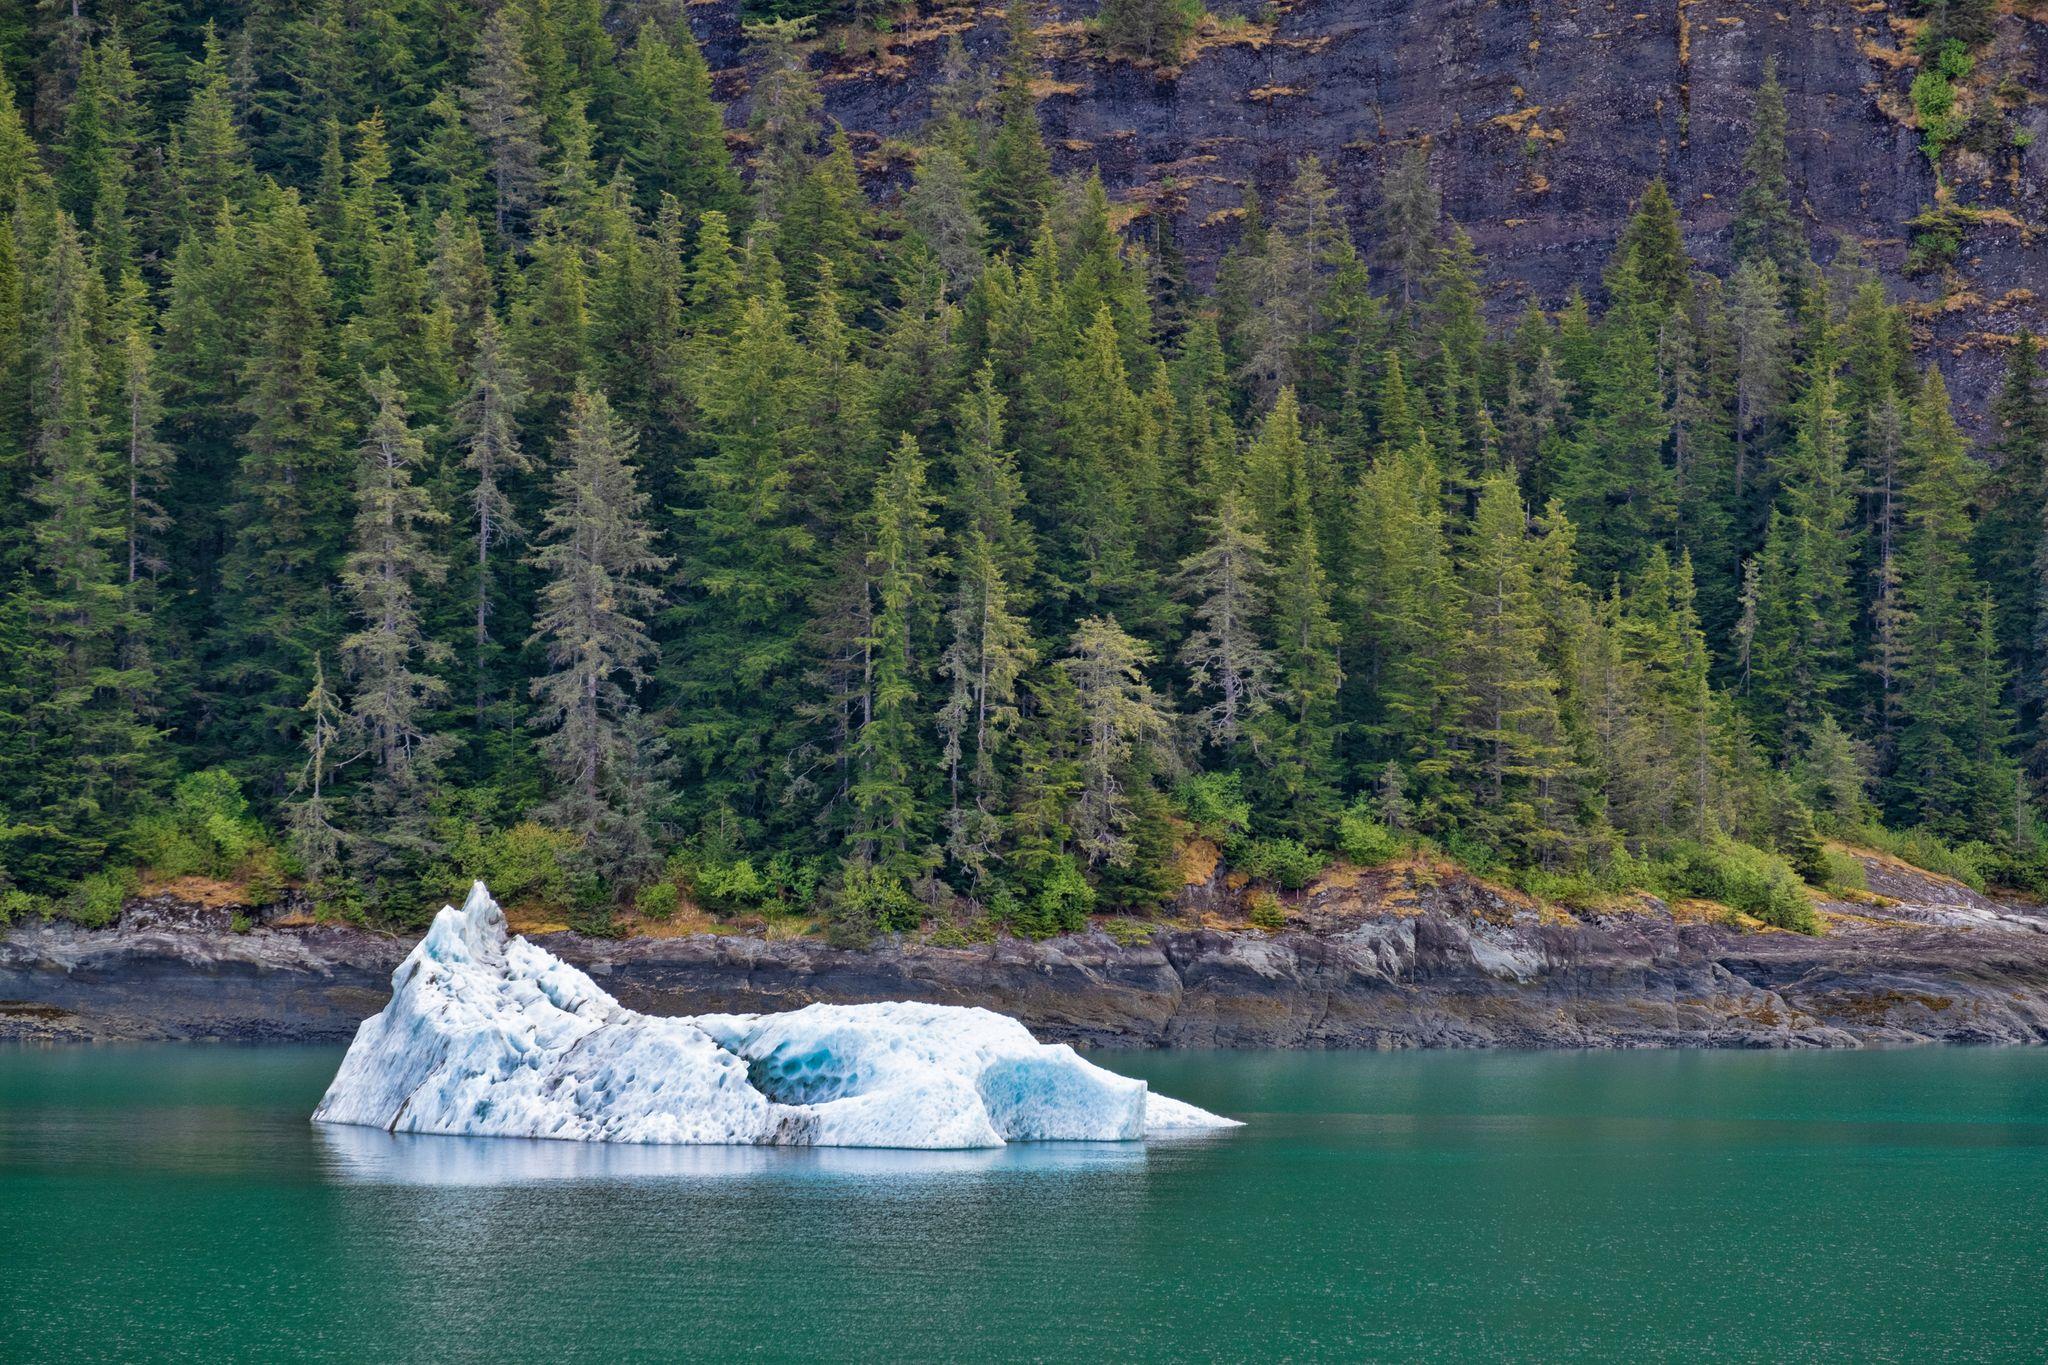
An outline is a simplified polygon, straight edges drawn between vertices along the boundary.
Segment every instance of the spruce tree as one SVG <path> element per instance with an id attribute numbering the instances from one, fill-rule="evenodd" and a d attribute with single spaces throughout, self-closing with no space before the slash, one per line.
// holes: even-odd
<path id="1" fill-rule="evenodd" d="M 1751 140 L 1743 160 L 1745 181 L 1739 197 L 1733 227 L 1733 257 L 1738 263 L 1769 262 L 1783 279 L 1796 282 L 1802 277 L 1808 258 L 1804 237 L 1793 214 L 1793 195 L 1787 172 L 1787 115 L 1774 57 L 1766 57 L 1752 112 Z"/>
<path id="2" fill-rule="evenodd" d="M 357 506 L 351 544 L 340 575 L 357 628 L 341 640 L 340 651 L 351 685 L 345 734 L 366 762 L 361 793 L 353 804 L 349 824 L 355 865 L 374 892 L 387 893 L 418 875 L 424 859 L 435 850 L 428 823 L 447 738 L 432 732 L 430 712 L 446 685 L 427 669 L 439 656 L 422 628 L 423 594 L 445 580 L 446 567 L 432 548 L 434 528 L 448 520 L 413 479 L 426 461 L 426 449 L 410 428 L 396 374 L 387 368 L 366 385 L 375 411 L 362 443 L 356 480 Z"/>
<path id="3" fill-rule="evenodd" d="M 1180 647 L 1178 658 L 1187 675 L 1190 694 L 1208 703 L 1195 714 L 1207 742 L 1230 756 L 1241 743 L 1254 744 L 1258 722 L 1270 709 L 1275 692 L 1275 660 L 1261 640 L 1261 626 L 1270 611 L 1268 545 L 1255 529 L 1240 496 L 1226 490 L 1214 514 L 1206 519 L 1207 545 L 1181 564 L 1180 593 L 1191 605 L 1195 628 Z"/>
<path id="4" fill-rule="evenodd" d="M 1562 840 L 1555 790 L 1570 766 L 1557 703 L 1558 681 L 1543 659 L 1544 619 L 1538 592 L 1540 543 L 1530 536 L 1526 511 L 1511 478 L 1498 474 L 1484 483 L 1461 556 L 1463 620 L 1459 637 L 1461 762 L 1469 766 L 1483 825 L 1494 838 L 1546 861 L 1555 858 Z"/>
<path id="5" fill-rule="evenodd" d="M 1855 503 L 1847 469 L 1844 419 L 1835 404 L 1836 384 L 1832 376 L 1822 376 L 1800 401 L 1793 444 L 1786 459 L 1759 561 L 1754 633 L 1748 673 L 1753 715 L 1783 736 L 1800 731 L 1837 703 L 1846 684 L 1852 622 L 1850 572 L 1856 556 Z"/>
<path id="6" fill-rule="evenodd" d="M 1035 36 L 1032 31 L 1028 0 L 1008 0 L 1006 15 L 1008 45 L 998 102 L 1000 121 L 981 174 L 981 213 L 996 244 L 1021 252 L 1035 237 L 1056 191 L 1037 110 L 1037 96 L 1032 86 L 1037 77 Z"/>
<path id="7" fill-rule="evenodd" d="M 463 466 L 473 481 L 467 498 L 473 557 L 472 667 L 475 723 L 479 731 L 485 728 L 492 697 L 504 691 L 500 678 L 511 662 L 492 637 L 491 624 L 501 605 L 499 599 L 507 568 L 493 565 L 493 552 L 526 536 L 511 491 L 533 467 L 519 440 L 518 414 L 525 395 L 523 379 L 509 361 L 505 339 L 494 313 L 487 313 L 477 340 L 469 393 L 458 415 L 458 433 L 463 445 Z"/>
<path id="8" fill-rule="evenodd" d="M 1899 584 L 1902 650 L 1899 705 L 1903 720 L 1895 768 L 1887 787 L 1892 813 L 1958 835 L 1982 825 L 1976 818 L 2009 800 L 2010 782 L 1999 751 L 2007 728 L 2002 710 L 2003 668 L 1994 651 L 1980 648 L 1989 606 L 1970 559 L 1973 500 L 1981 478 L 1955 425 L 1941 371 L 1930 368 L 1909 419 L 1905 446 L 1911 474 L 1905 489 Z"/>
<path id="9" fill-rule="evenodd" d="M 637 691 L 647 681 L 655 650 L 645 616 L 660 600 L 650 576 L 667 566 L 645 516 L 647 500 L 632 464 L 635 438 L 615 417 L 605 396 L 580 385 L 574 394 L 534 564 L 543 575 L 530 643 L 540 646 L 547 670 L 532 681 L 533 726 L 542 732 L 540 750 L 555 790 L 542 815 L 580 838 L 591 869 L 612 882 L 630 882 L 652 871 L 654 852 L 643 799 L 656 758 L 638 722 Z"/>
<path id="10" fill-rule="evenodd" d="M 58 211 L 34 289 L 36 335 L 27 573 L 0 613 L 0 631 L 27 636 L 7 653 L 7 704 L 0 708 L 0 748 L 10 774 L 0 861 L 24 889 L 49 893 L 100 866 L 122 831 L 125 815 L 148 795 L 140 789 L 157 737 L 141 715 L 153 682 L 145 669 L 124 667 L 122 640 L 136 629 L 119 566 L 123 519 L 111 477 L 99 353 L 93 336 L 104 297 L 70 216 Z"/>
<path id="11" fill-rule="evenodd" d="M 744 206 L 743 194 L 725 145 L 723 112 L 713 97 L 709 71 L 685 24 L 671 37 L 650 21 L 643 22 L 625 62 L 624 108 L 627 125 L 624 161 L 633 174 L 638 202 L 649 215 L 659 208 L 663 195 L 674 197 L 691 222 L 708 210 L 732 214 Z"/>
<path id="12" fill-rule="evenodd" d="M 1194 0 L 1107 0 L 1096 21 L 1099 37 L 1110 52 L 1133 60 L 1170 68 L 1179 66 L 1203 12 Z"/>
<path id="13" fill-rule="evenodd" d="M 808 68 L 808 57 L 797 45 L 807 33 L 808 20 L 786 19 L 749 24 L 746 29 L 750 57 L 759 69 L 751 91 L 749 127 L 756 149 L 752 187 L 757 215 L 763 223 L 780 223 L 793 208 L 793 196 L 810 170 L 820 129 L 818 121 L 823 102 Z"/>
<path id="14" fill-rule="evenodd" d="M 1108 617 L 1088 617 L 1077 625 L 1058 664 L 1072 684 L 1078 728 L 1078 790 L 1069 818 L 1078 846 L 1090 864 L 1127 864 L 1137 849 L 1132 833 L 1138 822 L 1137 790 L 1160 761 L 1172 729 L 1163 702 L 1144 679 L 1152 652 Z"/>
<path id="15" fill-rule="evenodd" d="M 864 576 L 873 605 L 868 632 L 860 641 L 866 661 L 867 690 L 854 743 L 855 775 L 850 792 L 853 850 L 859 860 L 901 880 L 918 872 L 922 776 L 918 692 L 931 662 L 921 654 L 927 638 L 923 622 L 938 561 L 934 552 L 938 536 L 922 457 L 913 438 L 905 436 L 876 485 L 870 516 Z"/>
<path id="16" fill-rule="evenodd" d="M 305 209 L 295 193 L 286 190 L 252 230 L 250 280 L 256 296 L 250 350 L 242 369 L 240 457 L 222 577 L 222 602 L 211 650 L 217 747 L 231 751 L 252 778 L 272 776 L 289 747 L 299 708 L 310 687 L 313 660 L 338 638 L 342 623 L 333 590 L 347 532 L 345 431 L 332 375 L 330 294 Z"/>
<path id="17" fill-rule="evenodd" d="M 1002 775 L 998 767 L 1005 739 L 1019 725 L 1018 693 L 1020 680 L 1038 655 L 1006 570 L 999 544 L 976 519 L 969 519 L 954 554 L 955 592 L 947 620 L 951 638 L 940 660 L 939 673 L 949 682 L 948 699 L 937 715 L 948 786 L 946 856 L 973 886 L 980 886 L 990 874 L 1004 832 Z M 964 764 L 967 791 L 961 790 Z"/>
<path id="18" fill-rule="evenodd" d="M 505 3 L 485 20 L 469 84 L 462 92 L 462 102 L 477 141 L 483 149 L 491 184 L 495 232 L 502 243 L 514 239 L 537 199 L 543 150 L 536 84 L 519 32 L 519 7 Z"/>

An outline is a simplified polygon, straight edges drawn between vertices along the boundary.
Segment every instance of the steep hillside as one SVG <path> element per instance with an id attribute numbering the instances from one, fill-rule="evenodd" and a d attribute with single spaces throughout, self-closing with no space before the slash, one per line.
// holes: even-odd
<path id="1" fill-rule="evenodd" d="M 1776 54 L 1786 88 L 1797 204 L 1824 261 L 1840 236 L 1854 238 L 1923 316 L 1922 344 L 1939 348 L 1960 400 L 1975 413 L 1997 379 L 1999 345 L 2022 325 L 2048 326 L 2048 180 L 2048 19 L 2008 12 L 1970 83 L 2011 132 L 1991 155 L 1955 147 L 1942 166 L 1953 202 L 1990 211 L 1966 232 L 1954 274 L 1905 275 L 1910 221 L 1937 201 L 1936 181 L 1907 94 L 1917 66 L 1906 5 L 1819 0 L 1780 8 L 1738 0 L 1678 0 L 1645 7 L 1488 0 L 1298 0 L 1262 8 L 1241 27 L 1210 25 L 1182 71 L 1165 73 L 1102 59 L 1086 42 L 1087 5 L 1042 9 L 1043 119 L 1063 170 L 1099 165 L 1113 193 L 1137 214 L 1168 212 L 1196 268 L 1209 267 L 1234 239 L 1243 183 L 1274 191 L 1301 155 L 1319 155 L 1363 224 L 1383 170 L 1414 140 L 1427 139 L 1446 210 L 1464 224 L 1486 260 L 1498 312 L 1517 307 L 1527 290 L 1554 306 L 1574 284 L 1593 285 L 1632 200 L 1652 176 L 1669 181 L 1695 258 L 1716 265 L 1725 254 L 1755 86 L 1765 55 Z M 930 9 L 872 53 L 834 33 L 817 44 L 828 113 L 856 134 L 871 172 L 900 170 L 894 144 L 925 121 L 949 36 L 957 33 L 972 56 L 993 62 L 1003 43 L 1000 5 Z M 725 95 L 745 101 L 737 4 L 722 0 L 692 8 Z"/>

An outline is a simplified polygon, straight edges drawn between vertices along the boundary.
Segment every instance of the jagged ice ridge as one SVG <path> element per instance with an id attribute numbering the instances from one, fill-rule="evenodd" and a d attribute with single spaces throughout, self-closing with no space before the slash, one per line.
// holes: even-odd
<path id="1" fill-rule="evenodd" d="M 1064 1045 L 1039 1044 L 1016 1020 L 982 1009 L 903 1003 L 810 1006 L 788 1013 L 661 1018 L 626 1009 L 577 969 L 519 936 L 508 940 L 504 916 L 482 882 L 476 882 L 461 910 L 446 906 L 395 974 L 389 1005 L 363 1023 L 314 1117 L 319 1122 L 380 1127 L 391 1131 L 662 1144 L 768 1144 L 941 1149 L 993 1147 L 1020 1140 L 1129 1140 L 1168 1132 L 1237 1126 L 1233 1121 L 1148 1091 L 1147 1084 L 1091 1065 Z"/>

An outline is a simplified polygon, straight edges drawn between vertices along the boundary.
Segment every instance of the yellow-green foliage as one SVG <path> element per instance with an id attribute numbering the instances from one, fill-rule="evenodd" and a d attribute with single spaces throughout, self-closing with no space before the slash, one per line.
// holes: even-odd
<path id="1" fill-rule="evenodd" d="M 491 835 L 484 842 L 482 866 L 466 872 L 489 879 L 497 898 L 508 904 L 526 900 L 555 905 L 566 904 L 570 895 L 571 870 L 581 842 L 572 834 L 528 820 Z"/>
<path id="2" fill-rule="evenodd" d="M 635 909 L 643 917 L 654 920 L 667 920 L 675 914 L 680 901 L 680 891 L 674 882 L 664 880 L 641 887 L 635 895 Z"/>
<path id="3" fill-rule="evenodd" d="M 1679 846 L 1661 866 L 1660 889 L 1670 894 L 1716 901 L 1776 927 L 1813 935 L 1821 928 L 1802 879 L 1782 856 L 1730 839 L 1722 838 L 1706 843 L 1690 843 Z"/>
<path id="4" fill-rule="evenodd" d="M 166 876 L 198 875 L 221 878 L 236 876 L 251 860 L 262 857 L 274 876 L 278 862 L 236 781 L 225 770 L 214 768 L 186 775 L 176 785 L 167 805 L 135 820 L 126 839 L 129 853 L 139 865 Z"/>
<path id="5" fill-rule="evenodd" d="M 1362 866 L 1377 866 L 1394 860 L 1404 852 L 1404 845 L 1399 837 L 1361 803 L 1345 811 L 1339 818 L 1338 841 L 1339 850 L 1347 860 Z"/>

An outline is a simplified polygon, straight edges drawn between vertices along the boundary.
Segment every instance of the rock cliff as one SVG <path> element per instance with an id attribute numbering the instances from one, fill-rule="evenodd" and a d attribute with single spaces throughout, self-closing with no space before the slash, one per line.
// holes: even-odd
<path id="1" fill-rule="evenodd" d="M 1403 868 L 1330 877 L 1291 907 L 1284 930 L 1165 929 L 1146 944 L 1121 945 L 1102 932 L 1035 943 L 1006 939 L 962 949 L 898 942 L 865 951 L 731 934 L 598 941 L 563 932 L 536 940 L 587 971 L 625 1006 L 651 1014 L 789 1010 L 813 1002 L 904 1000 L 985 1006 L 1021 1019 L 1041 1038 L 1113 1047 L 1845 1047 L 1936 1042 L 2048 1042 L 2048 910 L 2006 904 L 1900 866 L 1871 864 L 1872 903 L 1824 906 L 1825 936 L 1739 931 L 1693 908 L 1645 901 L 1574 918 L 1460 876 Z M 220 915 L 159 901 L 137 905 L 110 931 L 48 925 L 19 927 L 0 944 L 0 1038 L 343 1040 L 388 997 L 390 976 L 411 942 L 342 928 L 267 926 L 235 934 Z"/>
<path id="2" fill-rule="evenodd" d="M 1466 227 L 1486 261 L 1495 313 L 1513 311 L 1529 293 L 1554 308 L 1575 283 L 1594 289 L 1609 249 L 1645 181 L 1663 175 L 1680 207 L 1691 251 L 1704 265 L 1724 262 L 1754 90 L 1765 55 L 1776 55 L 1787 92 L 1793 182 L 1819 259 L 1831 260 L 1842 237 L 1854 238 L 1921 318 L 1922 349 L 1942 359 L 1960 401 L 1978 413 L 2000 370 L 2000 346 L 2023 324 L 2048 328 L 2048 179 L 2048 14 L 2008 5 L 1996 40 L 1978 59 L 1977 85 L 2007 90 L 2007 143 L 1990 155 L 1954 150 L 1943 164 L 1954 203 L 1990 210 L 1967 234 L 1954 279 L 1904 277 L 1909 220 L 1936 201 L 1936 180 L 1911 119 L 1908 5 L 1825 0 L 1775 6 L 1739 0 L 1663 0 L 1656 4 L 1551 3 L 1547 0 L 1281 0 L 1207 32 L 1182 70 L 1161 74 L 1091 52 L 1083 24 L 1094 5 L 1040 6 L 1042 118 L 1060 170 L 1096 167 L 1131 214 L 1169 213 L 1199 276 L 1235 240 L 1242 184 L 1277 191 L 1300 156 L 1318 155 L 1364 225 L 1383 170 L 1413 142 L 1427 139 L 1446 211 Z M 904 142 L 927 120 L 948 37 L 957 33 L 972 56 L 995 64 L 1003 47 L 1001 5 L 931 6 L 872 52 L 828 36 L 816 58 L 830 115 L 850 130 L 869 170 L 885 181 L 902 174 Z M 691 12 L 737 119 L 744 118 L 746 79 L 736 0 L 693 1 Z M 1245 10 L 1244 0 L 1218 0 L 1221 15 Z"/>

